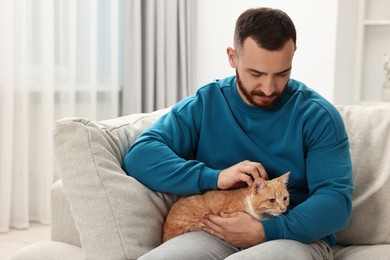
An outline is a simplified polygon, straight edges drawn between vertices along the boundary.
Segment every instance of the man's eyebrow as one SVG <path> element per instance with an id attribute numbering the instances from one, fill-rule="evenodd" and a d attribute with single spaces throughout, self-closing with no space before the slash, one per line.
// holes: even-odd
<path id="1" fill-rule="evenodd" d="M 286 69 L 275 74 L 282 74 L 287 72 L 291 70 L 293 68 L 291 67 L 290 67 Z"/>
<path id="2" fill-rule="evenodd" d="M 255 69 L 249 68 L 248 67 L 248 71 L 253 73 L 260 74 L 264 74 L 264 72 L 259 71 Z"/>
<path id="3" fill-rule="evenodd" d="M 252 68 L 248 68 L 248 71 L 253 73 L 262 74 L 268 74 L 266 73 Z M 286 69 L 276 73 L 274 74 L 282 74 L 287 72 L 291 70 L 293 68 L 291 67 L 290 67 Z"/>

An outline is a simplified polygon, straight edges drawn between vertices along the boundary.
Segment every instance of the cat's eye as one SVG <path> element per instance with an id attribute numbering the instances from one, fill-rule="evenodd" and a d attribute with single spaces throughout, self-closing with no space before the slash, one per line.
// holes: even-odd
<path id="1" fill-rule="evenodd" d="M 285 201 L 289 198 L 287 196 L 283 198 L 284 200 Z"/>
<path id="2" fill-rule="evenodd" d="M 274 198 L 270 199 L 269 198 L 269 202 L 273 203 L 277 200 Z"/>

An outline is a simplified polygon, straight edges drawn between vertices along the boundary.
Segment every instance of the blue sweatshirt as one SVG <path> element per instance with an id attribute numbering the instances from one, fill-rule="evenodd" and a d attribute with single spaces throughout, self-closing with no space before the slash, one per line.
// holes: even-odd
<path id="1" fill-rule="evenodd" d="M 315 92 L 296 80 L 290 79 L 281 96 L 272 108 L 263 109 L 247 105 L 241 98 L 236 87 L 236 77 L 232 76 L 209 84 L 199 89 L 195 95 L 186 98 L 175 105 L 170 112 L 161 118 L 140 136 L 125 156 L 123 166 L 125 172 L 153 190 L 183 195 L 198 194 L 210 189 L 217 189 L 217 181 L 220 171 L 245 160 L 262 163 L 271 179 L 290 171 L 289 183 L 290 207 L 286 214 L 262 221 L 266 240 L 291 239 L 306 243 L 322 239 L 332 246 L 337 241 L 334 233 L 344 227 L 348 222 L 351 211 L 351 196 L 353 189 L 352 170 L 348 139 L 342 119 L 336 108 Z"/>

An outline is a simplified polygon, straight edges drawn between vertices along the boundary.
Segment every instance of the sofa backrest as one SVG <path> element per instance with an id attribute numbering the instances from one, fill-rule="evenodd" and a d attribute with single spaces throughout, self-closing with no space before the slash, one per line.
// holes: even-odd
<path id="1" fill-rule="evenodd" d="M 353 207 L 349 225 L 337 234 L 338 239 L 338 243 L 346 245 L 379 244 L 390 244 L 390 221 L 388 220 L 390 215 L 390 188 L 390 106 L 337 106 L 345 124 L 349 138 L 353 169 L 353 176 L 355 188 L 353 195 Z M 104 121 L 98 124 L 103 128 L 107 128 L 108 132 L 112 134 L 117 135 L 115 139 L 120 140 L 117 144 L 120 148 L 122 157 L 126 152 L 129 145 L 133 143 L 140 133 L 162 115 L 166 113 L 169 109 L 163 109 L 150 114 L 138 114 L 116 119 L 111 119 L 106 126 Z M 114 125 L 120 125 L 120 121 L 129 123 L 129 117 L 135 117 L 130 120 L 134 124 L 130 132 L 116 131 L 111 127 Z M 134 129 L 139 127 L 138 131 Z M 112 122 L 116 120 L 119 122 Z"/>
<path id="2" fill-rule="evenodd" d="M 348 133 L 353 167 L 353 176 L 355 188 L 353 195 L 353 207 L 349 225 L 337 234 L 338 239 L 338 243 L 345 245 L 384 244 L 390 244 L 390 222 L 388 219 L 390 215 L 390 173 L 390 106 L 337 106 L 345 124 Z M 111 119 L 107 122 L 103 121 L 98 123 L 101 128 L 106 130 L 106 132 L 112 134 L 112 139 L 119 142 L 115 143 L 119 148 L 121 157 L 124 156 L 128 148 L 142 132 L 161 116 L 166 113 L 169 109 L 163 109 L 150 114 L 138 114 L 126 116 L 121 118 Z M 131 132 L 126 128 L 121 128 L 115 129 L 118 125 L 127 124 L 132 121 Z"/>
<path id="3" fill-rule="evenodd" d="M 351 218 L 348 226 L 337 234 L 338 239 L 338 243 L 346 245 L 379 244 L 390 244 L 390 171 L 390 106 L 337 106 L 344 121 L 348 133 L 353 167 L 353 176 L 355 188 L 353 195 L 353 206 Z"/>
<path id="4" fill-rule="evenodd" d="M 97 125 L 110 136 L 119 150 L 122 160 L 129 148 L 135 141 L 141 133 L 151 126 L 155 121 L 163 115 L 169 112 L 170 108 L 165 108 L 149 113 L 140 113 L 132 114 L 125 116 L 97 122 Z"/>

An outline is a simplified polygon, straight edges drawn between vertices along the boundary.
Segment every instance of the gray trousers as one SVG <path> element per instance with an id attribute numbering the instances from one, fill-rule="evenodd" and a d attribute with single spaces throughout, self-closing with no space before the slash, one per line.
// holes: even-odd
<path id="1" fill-rule="evenodd" d="M 242 250 L 232 246 L 219 239 L 201 231 L 188 233 L 174 238 L 166 242 L 142 256 L 138 259 L 145 260 L 172 259 L 184 260 L 229 259 L 227 260 L 258 259 L 287 260 L 291 259 L 304 260 L 314 260 L 333 259 L 333 253 L 331 248 L 323 241 L 319 241 L 309 244 L 305 244 L 292 240 L 278 240 L 270 241 Z"/>

